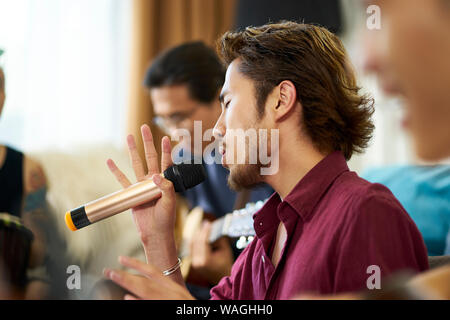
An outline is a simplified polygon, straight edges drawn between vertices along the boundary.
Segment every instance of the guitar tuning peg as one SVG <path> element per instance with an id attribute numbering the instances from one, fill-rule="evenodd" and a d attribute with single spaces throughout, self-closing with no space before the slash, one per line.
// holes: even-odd
<path id="1" fill-rule="evenodd" d="M 247 245 L 247 240 L 245 236 L 241 236 L 237 242 L 236 243 L 236 247 L 239 249 L 244 249 Z"/>
<path id="2" fill-rule="evenodd" d="M 254 239 L 254 237 L 253 236 L 249 236 L 247 237 L 246 246 L 248 246 Z"/>
<path id="3" fill-rule="evenodd" d="M 254 207 L 254 203 L 248 203 L 245 208 L 246 209 L 248 210 Z"/>

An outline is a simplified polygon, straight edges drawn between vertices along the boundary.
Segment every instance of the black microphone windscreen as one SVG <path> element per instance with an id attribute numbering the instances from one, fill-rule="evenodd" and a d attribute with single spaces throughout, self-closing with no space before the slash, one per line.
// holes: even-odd
<path id="1" fill-rule="evenodd" d="M 206 177 L 206 172 L 202 164 L 179 164 L 171 167 L 167 169 L 164 173 L 165 178 L 171 181 L 173 184 L 176 192 L 182 192 L 195 186 L 205 181 Z"/>

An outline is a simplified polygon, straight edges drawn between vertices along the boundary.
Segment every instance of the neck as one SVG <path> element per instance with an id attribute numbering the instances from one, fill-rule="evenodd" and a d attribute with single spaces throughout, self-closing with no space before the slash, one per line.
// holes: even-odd
<path id="1" fill-rule="evenodd" d="M 277 173 L 273 175 L 266 176 L 264 183 L 265 182 L 271 186 L 279 195 L 283 199 L 287 196 L 304 176 L 321 161 L 327 156 L 319 152 L 314 148 L 310 142 L 297 139 L 290 134 L 282 138 L 280 133 L 279 160 L 279 169 Z"/>

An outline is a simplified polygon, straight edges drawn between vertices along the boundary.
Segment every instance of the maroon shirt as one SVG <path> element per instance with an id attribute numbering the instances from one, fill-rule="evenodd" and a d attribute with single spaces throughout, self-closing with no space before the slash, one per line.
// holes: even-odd
<path id="1" fill-rule="evenodd" d="M 428 269 L 427 251 L 423 239 L 416 226 L 399 202 L 387 188 L 379 184 L 372 184 L 350 172 L 343 156 L 340 152 L 334 152 L 319 163 L 305 176 L 282 202 L 277 194 L 273 195 L 264 206 L 254 217 L 255 239 L 240 255 L 233 266 L 231 276 L 223 278 L 218 285 L 211 290 L 212 299 L 288 299 L 299 293 L 329 294 L 367 289 L 367 280 L 374 273 L 367 268 L 373 265 L 379 266 L 381 271 L 381 282 L 388 275 L 404 269 L 418 272 Z M 287 239 L 276 269 L 271 261 L 271 250 L 281 220 L 287 231 Z"/>

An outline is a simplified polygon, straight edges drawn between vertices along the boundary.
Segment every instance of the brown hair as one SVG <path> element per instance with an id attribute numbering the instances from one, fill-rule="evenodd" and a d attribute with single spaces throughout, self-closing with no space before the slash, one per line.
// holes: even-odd
<path id="1" fill-rule="evenodd" d="M 242 31 L 225 33 L 217 43 L 218 53 L 225 64 L 229 65 L 235 59 L 240 58 L 240 72 L 254 81 L 259 115 L 263 117 L 265 102 L 270 92 L 283 81 L 288 80 L 295 84 L 298 99 L 303 107 L 302 126 L 316 147 L 322 152 L 341 151 L 348 161 L 354 152 L 362 152 L 367 146 L 371 138 L 374 127 L 371 120 L 374 102 L 370 96 L 359 94 L 361 88 L 357 85 L 355 74 L 348 60 L 345 49 L 338 37 L 324 28 L 308 24 L 300 24 L 292 22 L 282 22 L 277 24 L 269 24 L 259 27 L 249 27 Z"/>

